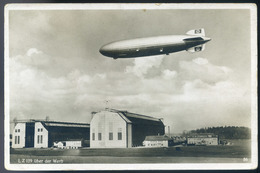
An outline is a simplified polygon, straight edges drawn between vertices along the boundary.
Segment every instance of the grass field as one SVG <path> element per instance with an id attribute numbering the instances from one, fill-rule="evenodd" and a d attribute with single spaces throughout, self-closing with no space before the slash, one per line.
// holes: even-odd
<path id="1" fill-rule="evenodd" d="M 250 162 L 250 155 L 251 151 L 250 146 L 250 141 L 246 140 L 236 140 L 232 141 L 233 145 L 225 146 L 220 145 L 218 146 L 187 146 L 176 149 L 176 147 L 162 148 L 129 148 L 115 149 L 117 148 L 109 149 L 94 149 L 90 148 L 72 149 L 54 149 L 50 148 L 46 149 L 36 149 L 32 148 L 18 149 L 11 149 L 10 162 L 13 163 L 21 163 L 21 159 L 25 159 L 25 162 L 40 163 L 47 163 L 49 162 L 44 160 L 51 160 L 50 164 L 56 159 L 63 163 L 235 163 Z M 44 161 L 36 161 L 38 160 L 42 160 Z"/>

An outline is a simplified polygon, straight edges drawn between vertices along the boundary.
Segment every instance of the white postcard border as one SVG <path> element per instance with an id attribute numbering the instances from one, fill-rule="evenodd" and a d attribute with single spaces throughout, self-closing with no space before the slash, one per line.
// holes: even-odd
<path id="1" fill-rule="evenodd" d="M 257 168 L 258 160 L 258 151 L 257 147 L 258 143 L 257 132 L 258 134 L 257 119 L 258 112 L 257 105 L 257 34 L 257 8 L 255 4 L 230 4 L 232 3 L 220 4 L 209 3 L 203 4 L 198 3 L 172 4 L 168 3 L 162 4 L 109 4 L 50 4 L 44 4 L 38 3 L 40 4 L 7 4 L 5 7 L 5 18 L 4 22 L 5 46 L 4 70 L 5 75 L 4 82 L 5 89 L 4 93 L 5 111 L 4 121 L 5 129 L 4 140 L 5 152 L 5 168 L 8 170 L 199 170 L 236 170 L 253 169 Z M 251 163 L 236 164 L 232 163 L 222 164 L 224 163 L 217 163 L 211 164 L 207 163 L 203 164 L 190 164 L 186 163 L 176 164 L 10 164 L 10 157 L 9 136 L 10 132 L 9 128 L 10 124 L 9 109 L 9 39 L 9 11 L 14 10 L 109 10 L 127 10 L 152 9 L 156 10 L 173 9 L 249 9 L 251 12 L 251 85 L 251 97 L 252 95 L 251 104 L 251 133 L 252 137 L 251 148 Z"/>

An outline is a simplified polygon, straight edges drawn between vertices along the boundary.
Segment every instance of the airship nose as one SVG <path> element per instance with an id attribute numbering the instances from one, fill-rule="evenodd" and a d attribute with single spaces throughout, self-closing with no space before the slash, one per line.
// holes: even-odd
<path id="1" fill-rule="evenodd" d="M 102 46 L 99 50 L 99 51 L 102 55 L 106 55 L 107 51 L 106 46 Z"/>
<path id="2" fill-rule="evenodd" d="M 112 46 L 111 48 L 111 44 L 107 44 L 107 45 L 102 46 L 99 50 L 100 53 L 105 56 L 112 57 L 113 56 L 113 52 L 114 50 Z"/>
<path id="3" fill-rule="evenodd" d="M 103 55 L 104 55 L 104 51 L 105 52 L 102 46 L 99 50 L 99 52 Z"/>

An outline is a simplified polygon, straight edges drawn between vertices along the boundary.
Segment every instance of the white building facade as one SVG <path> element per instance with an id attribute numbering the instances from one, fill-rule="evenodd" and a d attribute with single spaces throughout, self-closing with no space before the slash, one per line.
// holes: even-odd
<path id="1" fill-rule="evenodd" d="M 43 125 L 41 122 L 35 122 L 35 127 L 34 146 L 36 148 L 48 148 L 48 131 Z"/>
<path id="2" fill-rule="evenodd" d="M 90 125 L 90 148 L 128 148 L 137 146 L 141 146 L 144 140 L 147 135 L 151 135 L 164 134 L 164 126 L 161 120 L 159 119 L 143 115 L 132 113 L 126 111 L 112 110 L 106 110 L 94 114 L 91 120 Z"/>
<path id="3" fill-rule="evenodd" d="M 93 148 L 124 148 L 128 147 L 128 144 L 131 144 L 131 138 L 128 138 L 128 136 L 131 136 L 131 124 L 128 124 L 118 113 L 112 112 L 103 111 L 98 113 L 92 118 L 90 125 L 90 147 Z"/>
<path id="4" fill-rule="evenodd" d="M 15 127 L 13 131 L 12 144 L 12 148 L 24 148 L 25 146 L 25 139 L 26 127 L 26 123 L 17 123 L 15 126 Z"/>

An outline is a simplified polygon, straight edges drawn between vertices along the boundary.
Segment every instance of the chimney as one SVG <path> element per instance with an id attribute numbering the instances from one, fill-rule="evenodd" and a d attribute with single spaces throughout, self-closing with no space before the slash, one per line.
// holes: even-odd
<path id="1" fill-rule="evenodd" d="M 17 125 L 18 121 L 16 117 L 13 119 L 13 120 L 15 127 Z"/>
<path id="2" fill-rule="evenodd" d="M 91 111 L 91 121 L 93 117 L 93 116 L 98 112 L 93 111 L 92 113 Z"/>
<path id="3" fill-rule="evenodd" d="M 170 126 L 168 126 L 168 134 L 170 138 Z"/>

